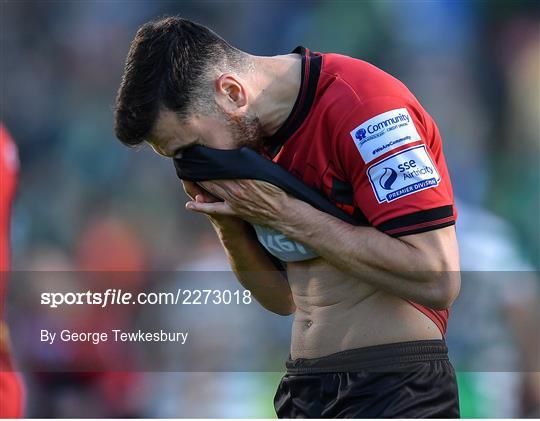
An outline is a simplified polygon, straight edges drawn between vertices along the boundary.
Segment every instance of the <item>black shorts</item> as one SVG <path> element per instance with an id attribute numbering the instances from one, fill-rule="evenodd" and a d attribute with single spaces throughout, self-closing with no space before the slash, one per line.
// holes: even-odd
<path id="1" fill-rule="evenodd" d="M 275 410 L 279 418 L 459 418 L 459 405 L 457 384 L 454 370 L 449 360 L 445 343 L 441 340 L 425 340 L 367 347 L 337 353 L 322 358 L 289 360 L 286 364 L 287 371 L 279 386 L 274 399 Z"/>

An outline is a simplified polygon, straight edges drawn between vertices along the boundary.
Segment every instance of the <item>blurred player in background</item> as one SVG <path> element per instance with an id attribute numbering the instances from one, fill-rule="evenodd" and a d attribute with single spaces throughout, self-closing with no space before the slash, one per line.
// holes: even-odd
<path id="1" fill-rule="evenodd" d="M 539 300 L 538 279 L 533 267 L 521 254 L 517 245 L 516 234 L 512 226 L 488 209 L 473 204 L 458 201 L 461 217 L 456 225 L 460 241 L 461 265 L 464 277 L 460 297 L 453 305 L 453 318 L 447 337 L 453 362 L 459 367 L 458 380 L 460 392 L 461 415 L 466 418 L 534 418 L 540 416 L 540 320 L 538 316 Z"/>
<path id="2" fill-rule="evenodd" d="M 14 370 L 9 351 L 9 332 L 4 320 L 5 306 L 5 300 L 9 275 L 10 247 L 10 233 L 11 207 L 16 187 L 19 164 L 17 149 L 15 143 L 2 123 L 0 121 L 0 418 L 17 418 L 23 416 L 23 390 L 19 376 Z"/>

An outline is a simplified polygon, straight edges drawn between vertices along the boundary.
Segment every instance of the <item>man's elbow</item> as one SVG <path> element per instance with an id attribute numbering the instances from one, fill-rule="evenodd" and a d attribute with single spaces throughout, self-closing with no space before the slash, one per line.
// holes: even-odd
<path id="1" fill-rule="evenodd" d="M 456 248 L 451 247 L 446 249 L 442 249 L 441 253 L 425 252 L 422 261 L 424 266 L 422 274 L 423 281 L 430 285 L 426 289 L 429 302 L 429 307 L 438 310 L 443 310 L 449 308 L 453 303 L 459 294 L 461 283 L 461 277 L 459 265 L 459 256 Z"/>
<path id="2" fill-rule="evenodd" d="M 433 275 L 434 279 L 432 279 L 430 288 L 427 290 L 429 291 L 426 304 L 431 308 L 435 310 L 443 310 L 449 308 L 453 303 L 459 294 L 461 282 L 460 271 L 445 271 Z"/>
<path id="3" fill-rule="evenodd" d="M 277 311 L 275 311 L 275 313 L 281 316 L 289 316 L 295 313 L 295 308 L 291 308 L 293 307 L 290 308 L 280 309 Z"/>
<path id="4" fill-rule="evenodd" d="M 267 310 L 275 314 L 282 316 L 288 316 L 296 312 L 296 306 L 293 300 L 291 294 L 285 299 L 281 298 L 278 300 L 271 300 L 273 301 L 265 300 L 258 300 L 261 305 Z"/>
<path id="5" fill-rule="evenodd" d="M 288 316 L 292 314 L 296 311 L 296 308 L 294 304 L 292 305 L 282 306 L 269 308 L 267 307 L 268 310 L 278 315 L 283 316 Z"/>

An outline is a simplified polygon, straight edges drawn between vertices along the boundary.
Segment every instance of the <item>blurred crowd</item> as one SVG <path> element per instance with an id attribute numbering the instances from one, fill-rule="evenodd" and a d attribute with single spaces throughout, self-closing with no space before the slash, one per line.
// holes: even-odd
<path id="1" fill-rule="evenodd" d="M 148 20 L 175 13 L 209 26 L 235 46 L 253 54 L 268 55 L 287 53 L 300 44 L 317 51 L 339 52 L 369 61 L 405 82 L 439 125 L 458 205 L 458 229 L 464 271 L 487 272 L 465 283 L 451 316 L 448 341 L 456 367 L 461 367 L 460 384 L 463 415 L 475 417 L 539 416 L 540 385 L 537 341 L 527 325 L 538 323 L 538 279 L 534 274 L 540 267 L 540 167 L 540 12 L 537 2 L 499 0 L 487 2 L 395 2 L 346 1 L 138 2 L 8 2 L 1 5 L 1 117 L 17 142 L 22 163 L 12 229 L 14 271 L 162 271 L 223 270 L 227 262 L 205 218 L 184 211 L 185 197 L 171 162 L 154 154 L 147 148 L 128 150 L 114 139 L 112 110 L 129 44 L 139 26 Z M 27 406 L 28 416 L 157 416 L 272 417 L 271 398 L 280 373 L 116 373 L 26 374 L 29 391 Z M 274 333 L 256 337 L 280 359 L 286 358 L 289 324 L 287 319 L 262 314 L 262 310 L 249 319 L 221 320 L 255 333 L 262 323 Z M 19 327 L 34 323 L 31 310 L 12 307 L 8 316 Z M 17 294 L 17 284 L 11 284 L 12 294 Z M 224 354 L 234 359 L 236 349 Z M 34 358 L 56 358 L 35 353 Z M 14 343 L 25 344 L 23 339 L 14 337 Z M 211 331 L 219 335 L 219 323 Z M 31 354 L 27 349 L 14 353 Z"/>

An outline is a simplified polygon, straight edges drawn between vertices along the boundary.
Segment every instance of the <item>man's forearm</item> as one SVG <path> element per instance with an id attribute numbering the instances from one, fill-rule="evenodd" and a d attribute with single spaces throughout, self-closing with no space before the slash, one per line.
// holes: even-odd
<path id="1" fill-rule="evenodd" d="M 244 287 L 250 291 L 263 307 L 277 314 L 286 315 L 293 313 L 295 308 L 290 287 L 287 280 L 260 246 L 250 225 L 246 223 L 230 228 L 213 223 L 215 229 L 228 257 L 229 262 L 239 281 Z"/>
<path id="2" fill-rule="evenodd" d="M 356 227 L 317 210 L 308 204 L 292 197 L 269 183 L 250 180 L 229 181 L 224 180 L 205 185 L 211 192 L 225 200 L 219 203 L 190 203 L 191 209 L 211 215 L 233 216 L 254 223 L 267 225 L 310 247 L 328 262 L 342 271 L 348 273 L 369 284 L 403 298 L 437 309 L 447 308 L 457 296 L 460 284 L 459 271 L 459 254 L 453 226 L 396 239 L 370 227 Z"/>
<path id="3" fill-rule="evenodd" d="M 381 289 L 406 299 L 436 308 L 444 308 L 447 303 L 441 301 L 439 297 L 449 294 L 441 294 L 439 289 L 451 285 L 440 278 L 450 275 L 451 268 L 444 267 L 435 257 L 436 253 L 427 253 L 399 239 L 393 238 L 371 227 L 361 227 L 353 226 L 318 210 L 303 202 L 292 198 L 283 217 L 273 222 L 273 227 L 293 239 L 301 242 L 315 250 L 318 254 L 340 270 L 351 274 L 361 280 Z"/>

